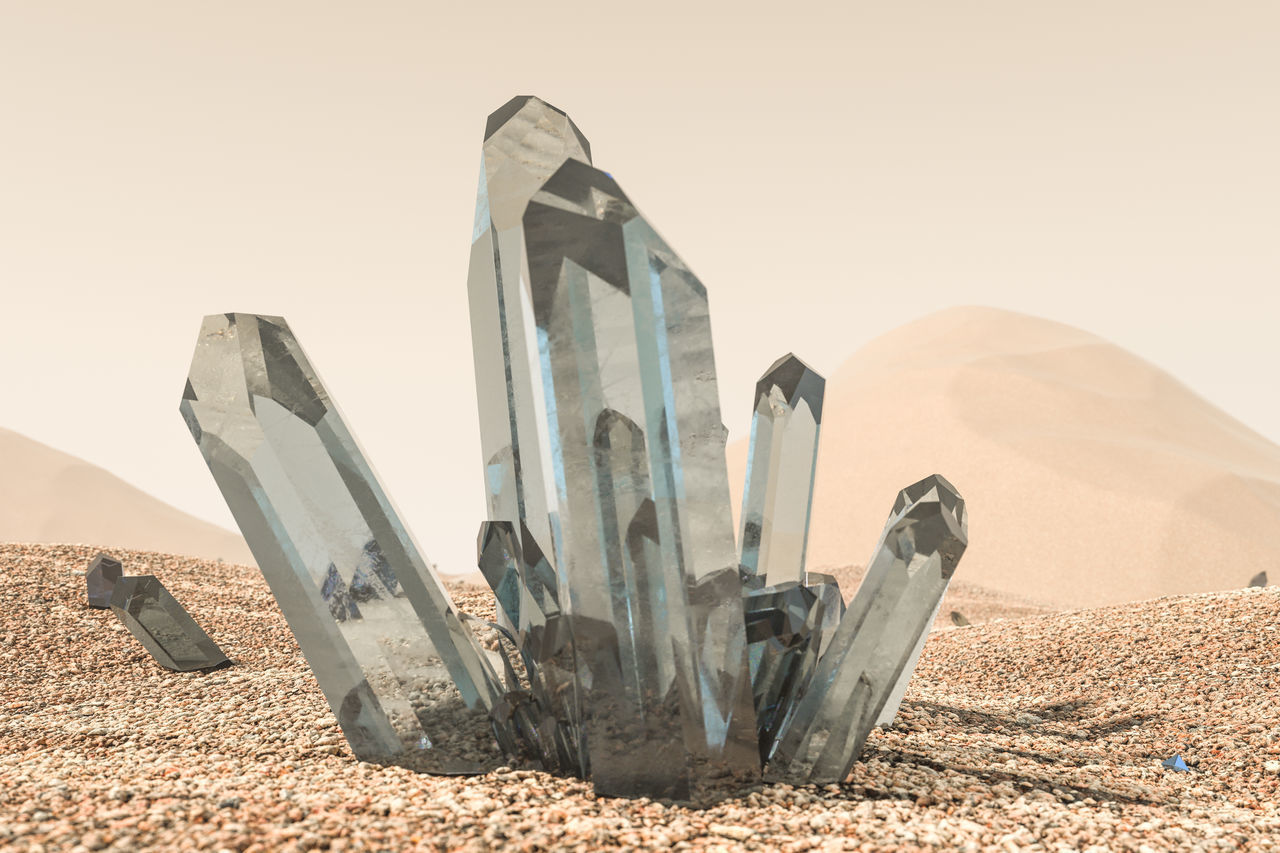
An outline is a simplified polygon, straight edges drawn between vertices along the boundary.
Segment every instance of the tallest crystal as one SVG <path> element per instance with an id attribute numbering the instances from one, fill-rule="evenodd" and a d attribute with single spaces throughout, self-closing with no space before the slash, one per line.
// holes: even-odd
<path id="1" fill-rule="evenodd" d="M 548 558 L 558 549 L 553 473 L 549 467 L 551 440 L 546 424 L 547 404 L 541 393 L 538 339 L 531 321 L 532 306 L 522 217 L 530 200 L 548 178 L 570 159 L 590 164 L 589 145 L 565 114 L 534 97 L 516 97 L 490 116 L 485 133 L 468 280 L 479 415 L 489 520 L 523 521 Z"/>
<path id="2" fill-rule="evenodd" d="M 555 566 L 576 657 L 574 716 L 590 756 L 590 772 L 599 792 L 699 798 L 712 779 L 735 784 L 758 774 L 758 764 L 740 592 L 705 287 L 639 213 L 610 175 L 591 166 L 586 141 L 563 113 L 536 98 L 516 98 L 490 117 L 486 133 L 469 283 L 490 521 L 522 523 L 525 553 L 533 547 Z"/>

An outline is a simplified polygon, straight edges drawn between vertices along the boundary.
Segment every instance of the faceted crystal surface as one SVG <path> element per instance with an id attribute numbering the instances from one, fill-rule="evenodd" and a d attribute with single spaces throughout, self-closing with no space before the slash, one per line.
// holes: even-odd
<path id="1" fill-rule="evenodd" d="M 298 341 L 282 319 L 246 314 L 207 316 L 201 329 L 180 409 L 356 756 L 436 772 L 477 772 L 503 763 L 503 752 L 516 753 L 512 722 L 500 712 L 503 690 L 497 672 L 459 616 L 449 596 L 405 528 Z"/>
<path id="2" fill-rule="evenodd" d="M 592 778 L 599 793 L 699 799 L 707 789 L 756 778 L 759 764 L 720 416 L 705 288 L 655 232 L 609 175 L 591 166 L 583 137 L 560 111 L 534 98 L 518 98 L 490 117 L 485 144 L 469 284 L 490 520 L 523 524 L 522 549 L 534 546 L 554 569 L 577 664 L 573 686 Z"/>
<path id="3" fill-rule="evenodd" d="M 1178 754 L 1167 759 L 1162 762 L 1162 767 L 1179 772 L 1189 772 L 1189 769 L 1182 757 Z"/>
<path id="4" fill-rule="evenodd" d="M 87 599 L 89 606 L 101 609 L 109 609 L 112 590 L 115 584 L 122 576 L 122 563 L 105 553 L 99 553 L 92 560 L 86 572 Z"/>
<path id="5" fill-rule="evenodd" d="M 402 523 L 307 357 L 283 320 L 244 313 L 205 318 L 182 402 L 183 415 L 358 758 L 434 772 L 475 773 L 508 763 L 591 778 L 598 793 L 711 803 L 768 774 L 795 783 L 842 781 L 875 724 L 892 722 L 967 539 L 964 503 L 945 479 L 930 476 L 899 494 L 864 582 L 848 609 L 833 576 L 806 571 L 805 556 L 825 382 L 793 354 L 777 360 L 757 383 L 739 540 L 734 537 L 707 291 L 608 173 L 593 167 L 588 141 L 564 112 L 534 97 L 521 95 L 490 115 L 485 131 L 468 279 L 487 516 L 477 538 L 477 565 L 495 594 L 498 616 L 492 623 L 458 612 Z M 185 659 L 173 606 L 142 604 L 117 610 L 154 653 Z M 104 569 L 88 578 L 91 601 L 112 578 Z M 138 585 L 126 577 L 114 594 Z"/>
<path id="6" fill-rule="evenodd" d="M 795 782 L 833 783 L 844 780 L 904 673 L 968 542 L 964 502 L 947 480 L 935 475 L 902 490 L 863 582 L 817 666 L 807 690 L 783 722 L 769 766 L 770 777 Z"/>
<path id="7" fill-rule="evenodd" d="M 483 522 L 478 539 L 478 565 L 495 594 L 500 612 L 513 627 L 510 644 L 518 652 L 523 688 L 528 694 L 530 719 L 521 735 L 534 745 L 544 768 L 586 775 L 585 752 L 580 742 L 581 725 L 577 715 L 574 685 L 576 658 L 568 620 L 559 605 L 556 578 L 545 558 L 534 547 L 524 549 L 510 522 Z M 533 542 L 526 529 L 524 541 Z"/>
<path id="8" fill-rule="evenodd" d="M 749 661 L 751 669 L 761 761 L 766 760 L 772 749 L 775 734 L 799 688 L 807 682 L 820 654 L 818 624 L 821 619 L 823 605 L 811 590 L 793 582 L 750 592 L 744 599 Z"/>
<path id="9" fill-rule="evenodd" d="M 1267 573 L 1263 571 L 1257 574 L 1250 580 L 1249 587 L 1253 588 L 1258 587 L 1263 587 L 1267 586 Z"/>
<path id="10" fill-rule="evenodd" d="M 112 611 L 162 667 L 175 671 L 190 671 L 219 667 L 230 662 L 216 644 L 173 597 L 155 576 L 146 575 L 119 578 L 115 583 L 108 603 Z"/>
<path id="11" fill-rule="evenodd" d="M 741 562 L 746 571 L 764 577 L 769 585 L 802 581 L 825 387 L 825 380 L 794 355 L 790 353 L 776 361 L 757 383 L 741 517 Z"/>

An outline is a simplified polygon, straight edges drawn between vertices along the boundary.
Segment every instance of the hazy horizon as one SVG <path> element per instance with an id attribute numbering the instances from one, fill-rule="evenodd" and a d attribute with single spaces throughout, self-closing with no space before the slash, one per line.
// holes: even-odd
<path id="1" fill-rule="evenodd" d="M 829 9 L 796 4 L 785 17 L 719 16 L 690 4 L 652 4 L 644 17 L 602 19 L 593 3 L 454 8 L 444 18 L 414 4 L 224 6 L 78 2 L 8 9 L 0 38 L 0 98 L 9 123 L 0 175 L 0 290 L 10 323 L 0 342 L 0 426 L 86 459 L 180 509 L 231 528 L 230 516 L 177 410 L 201 317 L 226 310 L 278 314 L 288 318 L 428 556 L 449 571 L 470 571 L 483 506 L 465 276 L 484 117 L 515 94 L 536 94 L 568 112 L 591 142 L 594 154 L 709 288 L 723 411 L 733 439 L 746 434 L 755 378 L 780 354 L 792 350 L 828 376 L 863 343 L 908 321 L 951 305 L 982 304 L 1042 316 L 1096 333 L 1152 362 L 1271 440 L 1280 442 L 1280 403 L 1264 381 L 1280 358 L 1274 318 L 1280 314 L 1280 117 L 1273 104 L 1280 73 L 1280 5 L 1086 2 L 1049 10 L 1012 2 Z"/>

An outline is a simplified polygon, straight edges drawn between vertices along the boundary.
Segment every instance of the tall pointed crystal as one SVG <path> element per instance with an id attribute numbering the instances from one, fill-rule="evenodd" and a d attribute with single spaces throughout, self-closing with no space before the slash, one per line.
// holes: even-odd
<path id="1" fill-rule="evenodd" d="M 745 571 L 763 579 L 768 586 L 802 582 L 816 466 L 825 380 L 792 353 L 777 360 L 756 384 L 756 403 L 751 426 L 747 471 L 741 514 L 741 561 Z"/>
<path id="2" fill-rule="evenodd" d="M 562 111 L 536 98 L 518 95 L 489 117 L 485 132 L 468 280 L 475 371 L 489 520 L 523 523 L 552 567 L 559 547 L 556 517 L 555 471 L 550 467 L 552 438 L 547 426 L 547 407 L 555 404 L 542 396 L 539 343 L 533 323 L 525 236 L 522 219 L 530 199 L 567 159 L 590 164 L 590 150 L 586 139 Z"/>
<path id="3" fill-rule="evenodd" d="M 771 778 L 793 782 L 834 783 L 845 779 L 913 655 L 920 635 L 927 631 L 932 617 L 967 543 L 967 523 L 964 503 L 952 485 L 936 474 L 903 490 L 862 583 L 836 631 L 830 647 L 823 653 L 806 693 L 793 706 L 781 728 L 768 770 Z"/>
<path id="4" fill-rule="evenodd" d="M 485 145 L 470 282 L 478 384 L 490 436 L 484 439 L 492 519 L 524 522 L 542 553 L 553 558 L 579 664 L 575 683 L 593 780 L 599 792 L 698 799 L 709 786 L 735 784 L 759 773 L 743 622 L 705 289 L 634 208 L 610 176 L 590 166 L 585 142 L 563 113 L 536 99 L 520 97 L 491 116 Z M 514 482 L 509 496 L 493 487 L 508 484 L 507 470 Z M 499 398 L 494 377 L 500 377 L 506 393 Z"/>
<path id="5" fill-rule="evenodd" d="M 436 772 L 475 772 L 496 766 L 516 749 L 510 724 L 490 712 L 501 711 L 502 688 L 498 676 L 399 518 L 335 405 L 284 319 L 231 313 L 204 319 L 180 409 L 357 758 Z"/>

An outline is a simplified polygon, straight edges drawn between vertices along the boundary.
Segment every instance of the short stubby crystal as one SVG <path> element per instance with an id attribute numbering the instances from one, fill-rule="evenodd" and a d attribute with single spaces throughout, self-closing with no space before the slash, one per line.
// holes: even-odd
<path id="1" fill-rule="evenodd" d="M 86 572 L 86 595 L 89 606 L 100 609 L 106 609 L 110 607 L 111 594 L 115 584 L 123 576 L 123 566 L 119 561 L 105 553 L 98 553 L 92 560 Z"/>

